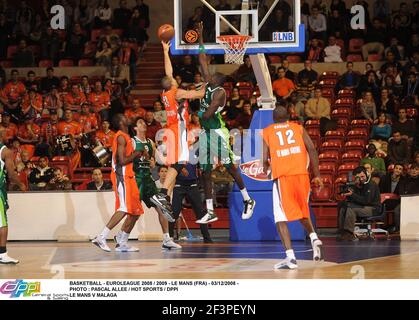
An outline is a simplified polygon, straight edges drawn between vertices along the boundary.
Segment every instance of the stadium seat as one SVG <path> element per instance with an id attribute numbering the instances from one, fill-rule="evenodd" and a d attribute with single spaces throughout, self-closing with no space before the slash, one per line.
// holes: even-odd
<path id="1" fill-rule="evenodd" d="M 52 60 L 44 59 L 45 60 L 40 60 L 38 64 L 38 67 L 42 68 L 46 68 L 53 67 L 54 64 Z"/>
<path id="2" fill-rule="evenodd" d="M 278 64 L 282 62 L 282 60 L 280 56 L 270 56 L 268 57 L 271 64 Z"/>
<path id="3" fill-rule="evenodd" d="M 351 163 L 347 163 L 343 164 L 338 167 L 337 172 L 338 177 L 347 177 L 349 173 L 353 173 L 352 172 L 355 168 L 359 166 L 359 162 L 353 162 Z"/>
<path id="4" fill-rule="evenodd" d="M 341 99 L 346 98 L 350 98 L 354 99 L 356 95 L 356 92 L 352 89 L 343 89 L 338 92 L 338 98 Z"/>
<path id="5" fill-rule="evenodd" d="M 337 130 L 341 131 L 345 131 L 345 133 L 349 125 L 349 120 L 347 119 L 341 118 L 337 120 Z"/>
<path id="6" fill-rule="evenodd" d="M 236 82 L 236 87 L 240 89 L 244 89 L 251 88 L 253 89 L 253 84 L 250 82 L 238 82 L 237 84 Z"/>
<path id="7" fill-rule="evenodd" d="M 335 101 L 334 106 L 335 108 L 340 107 L 353 107 L 355 103 L 354 99 L 350 97 L 337 97 L 339 98 Z"/>
<path id="8" fill-rule="evenodd" d="M 319 170 L 322 176 L 324 174 L 335 176 L 337 167 L 336 163 L 334 164 L 319 164 Z"/>
<path id="9" fill-rule="evenodd" d="M 330 100 L 331 103 L 335 102 L 333 101 L 334 97 L 334 92 L 333 90 L 328 88 L 325 88 L 321 90 L 322 94 L 322 96 Z"/>
<path id="10" fill-rule="evenodd" d="M 362 158 L 362 152 L 356 151 L 350 151 L 352 152 L 344 153 L 341 158 L 341 163 L 344 164 L 352 163 L 357 162 L 359 163 Z"/>
<path id="11" fill-rule="evenodd" d="M 350 54 L 346 56 L 346 61 L 349 62 L 363 62 L 363 59 L 361 55 L 359 54 Z"/>
<path id="12" fill-rule="evenodd" d="M 323 202 L 332 201 L 333 197 L 333 185 L 329 179 L 330 178 L 326 178 L 322 177 L 323 184 L 323 188 L 316 187 L 315 185 L 312 185 L 311 190 L 311 200 L 314 202 Z"/>
<path id="13" fill-rule="evenodd" d="M 71 180 L 73 178 L 73 174 L 71 171 L 70 167 L 71 167 L 70 163 L 70 158 L 66 156 L 56 156 L 55 158 L 54 156 L 50 164 L 50 167 L 54 168 L 57 167 L 62 169 L 64 174 L 68 175 Z"/>
<path id="14" fill-rule="evenodd" d="M 84 50 L 84 55 L 87 57 L 94 57 L 97 49 L 97 44 L 94 42 L 90 41 L 86 43 Z"/>
<path id="15" fill-rule="evenodd" d="M 116 34 L 120 37 L 122 37 L 124 33 L 124 30 L 122 29 L 113 29 L 112 32 Z"/>
<path id="16" fill-rule="evenodd" d="M 67 34 L 66 30 L 58 30 L 58 34 L 59 38 L 61 41 L 66 40 Z"/>
<path id="17" fill-rule="evenodd" d="M 324 142 L 337 142 L 343 144 L 343 142 L 345 138 L 345 134 L 343 131 L 339 131 L 335 130 L 336 131 L 327 131 L 324 138 Z"/>
<path id="18" fill-rule="evenodd" d="M 102 33 L 102 30 L 100 29 L 93 29 L 91 32 L 91 41 L 96 42 L 97 42 Z"/>
<path id="19" fill-rule="evenodd" d="M 321 76 L 321 80 L 328 79 L 335 79 L 339 78 L 339 73 L 335 71 L 325 71 L 327 72 L 323 72 Z"/>
<path id="20" fill-rule="evenodd" d="M 71 59 L 62 59 L 61 61 L 60 59 L 58 66 L 61 67 L 73 67 L 74 65 L 74 61 Z"/>
<path id="21" fill-rule="evenodd" d="M 326 151 L 328 152 L 321 153 L 319 156 L 319 161 L 324 162 L 337 162 L 339 159 L 339 152 L 337 151 Z"/>
<path id="22" fill-rule="evenodd" d="M 94 64 L 93 60 L 89 59 L 80 59 L 78 63 L 78 66 L 81 67 L 87 67 L 94 66 Z"/>
<path id="23" fill-rule="evenodd" d="M 323 142 L 320 149 L 321 153 L 324 153 L 334 151 L 340 152 L 342 148 L 343 144 L 342 141 L 337 142 L 330 142 L 326 141 L 328 142 Z"/>
<path id="24" fill-rule="evenodd" d="M 13 61 L 11 60 L 4 60 L 0 61 L 0 66 L 3 68 L 12 68 L 13 66 Z"/>
<path id="25" fill-rule="evenodd" d="M 239 95 L 246 99 L 250 99 L 251 95 L 252 97 L 253 89 L 251 88 L 240 88 L 239 91 Z"/>
<path id="26" fill-rule="evenodd" d="M 382 60 L 382 59 L 381 55 L 377 54 L 369 54 L 367 59 L 369 63 L 370 62 L 378 62 Z"/>
<path id="27" fill-rule="evenodd" d="M 365 129 L 355 129 L 357 130 L 352 130 L 348 132 L 347 137 L 348 141 L 355 140 L 355 139 L 362 140 L 362 139 L 367 140 L 368 136 L 368 131 Z"/>
<path id="28" fill-rule="evenodd" d="M 306 121 L 306 122 L 304 126 L 307 130 L 310 129 L 318 129 L 319 131 L 320 125 L 320 120 L 310 120 Z"/>
<path id="29" fill-rule="evenodd" d="M 341 119 L 345 120 L 349 120 L 351 116 L 351 108 L 347 107 L 340 107 L 332 111 L 331 116 L 332 119 L 337 120 Z"/>
<path id="30" fill-rule="evenodd" d="M 361 38 L 352 38 L 354 39 L 350 39 L 349 42 L 348 52 L 351 53 L 361 53 L 362 51 L 362 47 L 364 44 L 364 40 Z"/>
<path id="31" fill-rule="evenodd" d="M 296 55 L 291 55 L 287 56 L 287 61 L 288 59 L 289 63 L 300 63 L 302 62 L 302 58 L 300 56 Z"/>
<path id="32" fill-rule="evenodd" d="M 322 89 L 327 88 L 334 89 L 337 84 L 338 80 L 336 79 L 325 79 L 320 81 L 319 84 Z"/>
<path id="33" fill-rule="evenodd" d="M 33 55 L 35 58 L 40 56 L 41 52 L 41 49 L 39 45 L 31 45 L 27 47 L 29 51 L 30 50 L 33 54 Z"/>
<path id="34" fill-rule="evenodd" d="M 351 121 L 351 129 L 354 130 L 359 129 L 369 131 L 370 127 L 370 123 L 368 120 L 364 119 L 356 119 Z"/>
<path id="35" fill-rule="evenodd" d="M 223 88 L 226 89 L 232 90 L 234 87 L 234 83 L 232 82 L 226 82 L 223 84 Z"/>
<path id="36" fill-rule="evenodd" d="M 9 47 L 8 45 L 7 52 L 7 59 L 13 59 L 14 56 L 18 48 L 16 45 L 10 45 Z"/>

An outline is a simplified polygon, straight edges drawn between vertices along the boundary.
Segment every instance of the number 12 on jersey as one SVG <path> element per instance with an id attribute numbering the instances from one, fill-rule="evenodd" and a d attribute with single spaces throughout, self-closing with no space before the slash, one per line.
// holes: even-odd
<path id="1" fill-rule="evenodd" d="M 294 138 L 294 134 L 293 130 L 287 130 L 285 133 L 287 142 L 286 144 L 289 145 L 295 144 L 297 142 L 292 138 Z M 277 136 L 278 136 L 279 140 L 281 146 L 285 146 L 285 142 L 283 135 L 283 132 L 280 131 L 276 132 Z"/>

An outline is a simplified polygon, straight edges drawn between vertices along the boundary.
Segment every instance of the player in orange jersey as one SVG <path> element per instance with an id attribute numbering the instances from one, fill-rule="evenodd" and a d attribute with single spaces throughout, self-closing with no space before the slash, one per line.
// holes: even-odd
<path id="1" fill-rule="evenodd" d="M 162 42 L 164 54 L 165 70 L 166 76 L 161 80 L 163 91 L 161 96 L 167 115 L 167 122 L 166 126 L 168 141 L 166 142 L 167 152 L 166 165 L 170 166 L 163 186 L 159 194 L 154 195 L 151 200 L 154 204 L 162 210 L 172 212 L 168 190 L 172 188 L 175 182 L 177 176 L 183 169 L 189 158 L 188 136 L 187 129 L 189 125 L 189 116 L 187 100 L 191 100 L 200 99 L 204 97 L 206 86 L 204 86 L 198 91 L 189 91 L 178 88 L 178 85 L 173 76 L 173 69 L 169 55 L 170 43 Z"/>
<path id="2" fill-rule="evenodd" d="M 309 234 L 313 250 L 313 260 L 318 261 L 323 260 L 322 251 L 322 243 L 318 238 L 311 221 L 309 205 L 310 187 L 310 181 L 308 167 L 310 163 L 314 176 L 312 183 L 317 186 L 322 187 L 318 163 L 318 155 L 312 141 L 303 127 L 295 123 L 289 122 L 289 116 L 285 103 L 278 103 L 273 113 L 274 123 L 263 130 L 264 145 L 263 150 L 263 160 L 265 173 L 271 166 L 271 174 L 274 181 L 273 190 L 273 210 L 275 222 L 283 244 L 286 249 L 286 259 L 275 265 L 275 269 L 296 269 L 298 265 L 292 247 L 287 222 L 299 220 Z"/>
<path id="3" fill-rule="evenodd" d="M 129 235 L 140 215 L 144 213 L 141 203 L 139 191 L 135 178 L 133 163 L 135 159 L 143 156 L 144 151 L 135 151 L 128 132 L 128 119 L 122 114 L 116 114 L 113 119 L 113 126 L 119 130 L 115 135 L 112 148 L 112 165 L 111 178 L 116 197 L 115 212 L 110 220 L 103 230 L 102 233 L 93 239 L 92 243 L 107 252 L 111 251 L 106 241 L 111 230 L 125 217 L 127 217 L 117 237 L 118 239 L 116 249 L 119 252 L 135 252 L 139 250 L 133 247 L 129 247 L 127 243 Z"/>

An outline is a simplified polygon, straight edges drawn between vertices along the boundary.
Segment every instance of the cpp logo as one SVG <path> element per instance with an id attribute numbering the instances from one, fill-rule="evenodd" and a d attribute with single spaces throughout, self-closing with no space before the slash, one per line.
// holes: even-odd
<path id="1" fill-rule="evenodd" d="M 9 281 L 4 283 L 0 288 L 0 293 L 6 295 L 10 295 L 10 298 L 17 298 L 21 296 L 26 297 L 30 297 L 34 294 L 36 293 L 40 293 L 41 286 L 41 282 L 26 282 L 22 280 L 17 280 L 15 281 Z"/>

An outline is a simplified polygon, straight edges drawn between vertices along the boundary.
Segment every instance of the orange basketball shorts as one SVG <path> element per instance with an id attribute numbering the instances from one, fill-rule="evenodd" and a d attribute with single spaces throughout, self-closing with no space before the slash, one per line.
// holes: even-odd
<path id="1" fill-rule="evenodd" d="M 131 215 L 142 215 L 144 212 L 143 208 L 141 204 L 140 196 L 138 187 L 136 182 L 135 177 L 127 177 L 111 174 L 111 179 L 115 193 L 116 200 L 115 207 L 115 211 L 119 211 L 127 213 Z"/>
<path id="2" fill-rule="evenodd" d="M 309 204 L 309 199 L 311 187 L 309 175 L 295 175 L 293 176 L 285 176 L 274 180 L 273 191 L 273 210 L 275 221 L 275 223 L 280 222 L 294 221 L 310 217 Z"/>

